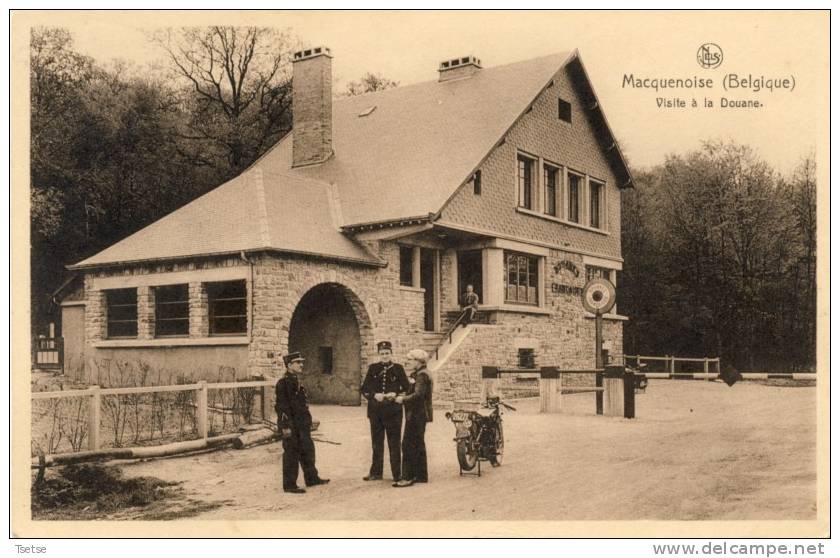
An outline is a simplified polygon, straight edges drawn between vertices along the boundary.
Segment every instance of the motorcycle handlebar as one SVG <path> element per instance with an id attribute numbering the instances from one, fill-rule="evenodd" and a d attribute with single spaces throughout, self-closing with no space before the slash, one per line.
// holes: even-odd
<path id="1" fill-rule="evenodd" d="M 516 408 L 506 403 L 500 401 L 500 404 L 507 408 L 508 409 L 514 411 L 516 411 Z"/>

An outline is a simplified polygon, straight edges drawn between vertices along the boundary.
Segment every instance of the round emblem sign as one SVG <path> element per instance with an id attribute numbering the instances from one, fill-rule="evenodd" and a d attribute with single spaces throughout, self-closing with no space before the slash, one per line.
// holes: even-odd
<path id="1" fill-rule="evenodd" d="M 602 278 L 594 278 L 586 283 L 582 292 L 582 304 L 586 310 L 595 314 L 603 314 L 607 312 L 614 306 L 616 298 L 615 288 L 610 281 Z"/>

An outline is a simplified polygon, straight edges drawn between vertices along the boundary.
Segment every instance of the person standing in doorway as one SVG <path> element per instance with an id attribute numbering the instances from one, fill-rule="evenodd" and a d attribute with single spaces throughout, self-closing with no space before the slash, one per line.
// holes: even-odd
<path id="1" fill-rule="evenodd" d="M 297 483 L 299 468 L 303 469 L 305 485 L 312 486 L 327 484 L 329 479 L 321 479 L 315 465 L 315 448 L 311 435 L 312 419 L 308 406 L 307 390 L 301 385 L 299 377 L 303 367 L 304 359 L 299 352 L 292 352 L 282 357 L 287 370 L 284 376 L 277 382 L 275 390 L 275 408 L 278 419 L 278 431 L 281 435 L 283 448 L 283 492 L 298 494 L 305 493 L 305 489 L 298 487 Z"/>
<path id="2" fill-rule="evenodd" d="M 400 365 L 392 361 L 392 345 L 388 340 L 378 343 L 377 348 L 380 361 L 369 366 L 361 391 L 368 402 L 367 413 L 370 425 L 372 452 L 372 461 L 368 475 L 364 477 L 365 481 L 381 480 L 383 476 L 384 448 L 385 436 L 387 438 L 391 469 L 394 481 L 401 479 L 401 448 L 400 448 L 403 411 L 402 407 L 395 401 L 398 396 L 408 392 L 408 381 L 404 368 Z"/>
<path id="3" fill-rule="evenodd" d="M 461 325 L 465 326 L 473 321 L 474 321 L 478 309 L 478 305 L 480 301 L 478 294 L 474 292 L 473 285 L 470 284 L 466 286 L 466 291 L 463 296 L 463 302 L 462 306 L 464 313 L 464 319 Z"/>
<path id="4" fill-rule="evenodd" d="M 429 355 L 421 349 L 414 349 L 407 354 L 406 365 L 410 371 L 408 395 L 396 397 L 396 402 L 404 405 L 406 418 L 403 442 L 403 454 L 402 479 L 392 485 L 396 487 L 406 487 L 411 486 L 415 483 L 428 483 L 428 477 L 427 456 L 425 442 L 426 423 L 432 422 L 433 416 L 432 400 L 433 390 L 433 381 L 426 367 Z"/>

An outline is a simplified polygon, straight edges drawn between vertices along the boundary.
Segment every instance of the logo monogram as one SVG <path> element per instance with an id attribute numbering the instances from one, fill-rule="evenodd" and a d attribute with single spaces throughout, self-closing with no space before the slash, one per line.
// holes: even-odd
<path id="1" fill-rule="evenodd" d="M 696 57 L 700 66 L 706 69 L 713 69 L 719 67 L 723 60 L 723 53 L 721 48 L 714 43 L 705 43 L 699 47 Z"/>

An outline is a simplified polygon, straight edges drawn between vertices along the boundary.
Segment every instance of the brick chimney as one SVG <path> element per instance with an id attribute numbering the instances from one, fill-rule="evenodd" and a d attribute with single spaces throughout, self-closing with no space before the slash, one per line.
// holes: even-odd
<path id="1" fill-rule="evenodd" d="M 439 82 L 449 81 L 450 80 L 469 77 L 482 68 L 481 61 L 474 56 L 463 56 L 465 57 L 442 61 L 439 66 Z"/>
<path id="2" fill-rule="evenodd" d="M 323 46 L 302 50 L 293 54 L 293 167 L 316 164 L 326 161 L 332 154 L 332 55 L 329 48 Z"/>

